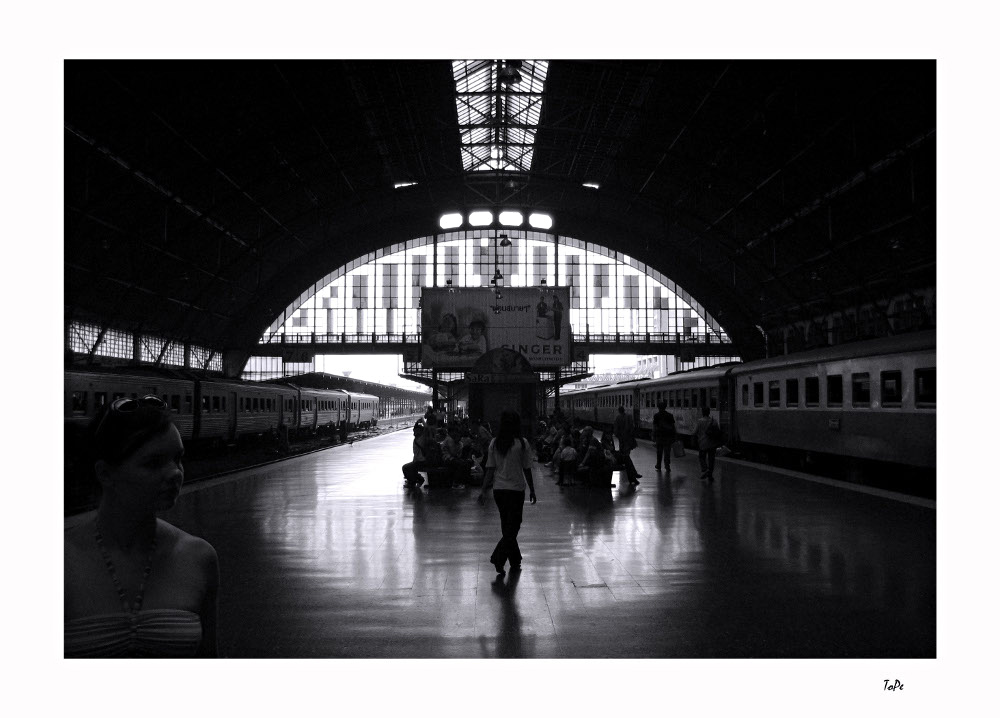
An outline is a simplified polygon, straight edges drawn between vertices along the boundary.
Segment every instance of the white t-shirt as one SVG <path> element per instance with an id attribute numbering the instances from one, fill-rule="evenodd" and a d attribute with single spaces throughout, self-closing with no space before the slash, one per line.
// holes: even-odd
<path id="1" fill-rule="evenodd" d="M 519 438 L 515 438 L 513 445 L 509 448 L 506 454 L 502 455 L 496 448 L 496 439 L 490 442 L 488 451 L 487 468 L 495 467 L 494 480 L 494 489 L 525 491 L 526 484 L 524 469 L 531 469 L 532 459 L 529 446 Z"/>

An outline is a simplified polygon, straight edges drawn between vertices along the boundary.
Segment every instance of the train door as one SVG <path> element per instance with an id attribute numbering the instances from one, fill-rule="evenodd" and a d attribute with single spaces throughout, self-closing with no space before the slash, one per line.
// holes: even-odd
<path id="1" fill-rule="evenodd" d="M 237 419 L 238 415 L 237 406 L 237 396 L 235 392 L 229 392 L 227 404 L 228 422 L 228 433 L 227 438 L 229 442 L 235 441 L 237 433 Z"/>
<path id="2" fill-rule="evenodd" d="M 280 426 L 284 424 L 285 408 L 285 398 L 283 394 L 279 394 L 277 399 L 278 411 L 278 425 Z"/>

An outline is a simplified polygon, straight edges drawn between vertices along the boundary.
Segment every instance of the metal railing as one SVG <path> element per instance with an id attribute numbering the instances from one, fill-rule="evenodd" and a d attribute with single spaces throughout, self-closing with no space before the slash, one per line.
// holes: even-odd
<path id="1" fill-rule="evenodd" d="M 260 344 L 267 345 L 279 344 L 286 345 L 337 344 L 351 345 L 362 344 L 406 344 L 419 345 L 421 341 L 421 333 L 342 333 L 277 334 L 261 339 Z M 639 332 L 637 333 L 573 333 L 573 341 L 578 344 L 704 344 L 724 346 L 731 346 L 731 340 L 707 333 L 690 335 L 677 332 Z"/>
<path id="2" fill-rule="evenodd" d="M 707 333 L 689 335 L 676 332 L 644 332 L 642 333 L 606 333 L 602 334 L 578 333 L 573 333 L 573 342 L 580 344 L 712 344 L 722 346 L 728 346 L 732 344 L 731 340 Z"/>
<path id="3" fill-rule="evenodd" d="M 369 333 L 343 333 L 309 333 L 277 334 L 261 339 L 259 344 L 266 345 L 280 344 L 285 345 L 338 344 L 350 345 L 359 344 L 420 344 L 420 334 L 393 333 L 389 334 Z"/>

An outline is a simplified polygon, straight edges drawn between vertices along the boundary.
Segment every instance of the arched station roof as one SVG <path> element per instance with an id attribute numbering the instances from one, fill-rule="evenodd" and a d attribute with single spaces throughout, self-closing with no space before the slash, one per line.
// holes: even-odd
<path id="1" fill-rule="evenodd" d="M 935 64 L 930 61 L 549 61 L 529 171 L 465 172 L 452 61 L 388 61 L 191 62 L 71 61 L 65 65 L 65 320 L 91 321 L 225 350 L 251 349 L 280 310 L 325 274 L 366 252 L 437 231 L 441 213 L 504 206 L 551 213 L 555 221 L 550 231 L 615 248 L 654 268 L 670 256 L 670 275 L 720 321 L 744 358 L 762 355 L 764 330 L 935 283 Z"/>

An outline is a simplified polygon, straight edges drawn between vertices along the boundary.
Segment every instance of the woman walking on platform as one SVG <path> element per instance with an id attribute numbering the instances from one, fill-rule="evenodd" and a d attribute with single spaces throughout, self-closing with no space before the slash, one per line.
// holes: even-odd
<path id="1" fill-rule="evenodd" d="M 505 574 L 504 566 L 509 560 L 512 571 L 520 571 L 522 558 L 517 542 L 517 535 L 521 524 L 526 484 L 529 491 L 530 504 L 536 503 L 531 470 L 532 457 L 528 444 L 521 436 L 521 421 L 517 412 L 505 412 L 501 415 L 497 436 L 489 445 L 485 479 L 478 500 L 481 505 L 485 504 L 486 493 L 492 486 L 494 499 L 500 513 L 502 536 L 489 559 L 499 574 Z"/>

